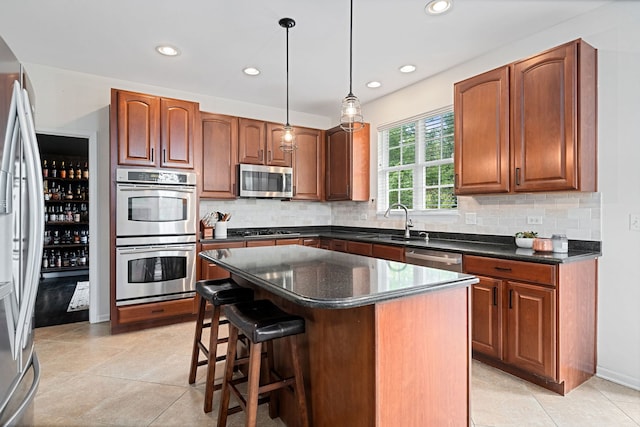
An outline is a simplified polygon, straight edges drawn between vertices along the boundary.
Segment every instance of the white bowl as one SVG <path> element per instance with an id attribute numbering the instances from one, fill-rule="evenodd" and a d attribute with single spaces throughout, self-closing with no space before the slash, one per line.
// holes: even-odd
<path id="1" fill-rule="evenodd" d="M 516 236 L 515 240 L 516 246 L 520 247 L 521 248 L 532 248 L 533 244 L 534 238 L 517 238 Z"/>

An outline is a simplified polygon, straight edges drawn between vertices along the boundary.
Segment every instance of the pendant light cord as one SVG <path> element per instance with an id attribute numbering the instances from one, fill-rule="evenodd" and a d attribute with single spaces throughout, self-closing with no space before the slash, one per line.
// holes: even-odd
<path id="1" fill-rule="evenodd" d="M 286 126 L 289 126 L 289 26 L 286 29 Z"/>
<path id="2" fill-rule="evenodd" d="M 352 53 L 353 39 L 353 0 L 351 0 L 350 3 L 350 48 L 349 52 L 350 60 L 350 70 L 349 87 L 350 85 L 349 92 L 349 96 L 353 96 L 352 89 L 352 85 L 353 63 L 353 57 Z"/>

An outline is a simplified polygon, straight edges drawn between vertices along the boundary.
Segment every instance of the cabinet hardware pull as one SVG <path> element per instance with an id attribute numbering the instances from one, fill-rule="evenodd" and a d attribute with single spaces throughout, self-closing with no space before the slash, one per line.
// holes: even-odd
<path id="1" fill-rule="evenodd" d="M 259 155 L 260 161 L 264 160 L 264 150 L 262 149 L 259 150 Z"/>
<path id="2" fill-rule="evenodd" d="M 495 268 L 494 266 L 495 270 L 507 272 L 511 272 L 512 270 L 511 268 L 501 267 L 496 266 Z"/>
<path id="3" fill-rule="evenodd" d="M 161 313 L 165 311 L 164 309 L 155 309 L 150 312 L 152 313 Z"/>
<path id="4" fill-rule="evenodd" d="M 166 149 L 163 149 L 163 163 L 166 163 Z"/>
<path id="5" fill-rule="evenodd" d="M 153 163 L 154 159 L 154 148 L 151 148 L 151 160 Z"/>
<path id="6" fill-rule="evenodd" d="M 455 174 L 454 177 L 454 188 L 458 189 L 458 180 L 459 174 Z"/>
<path id="7" fill-rule="evenodd" d="M 509 302 L 508 300 L 509 309 L 512 309 L 513 307 L 513 289 L 510 289 L 509 292 Z"/>
<path id="8" fill-rule="evenodd" d="M 515 175 L 516 185 L 520 185 L 520 168 L 516 168 L 515 173 Z"/>
<path id="9" fill-rule="evenodd" d="M 493 296 L 493 305 L 496 306 L 497 306 L 497 286 L 494 286 L 492 290 Z"/>

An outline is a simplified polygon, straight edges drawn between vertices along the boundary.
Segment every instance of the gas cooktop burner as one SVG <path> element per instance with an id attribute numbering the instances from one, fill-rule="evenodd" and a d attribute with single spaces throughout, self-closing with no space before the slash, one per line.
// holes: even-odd
<path id="1" fill-rule="evenodd" d="M 234 235 L 245 237 L 262 237 L 266 236 L 270 237 L 271 236 L 288 236 L 299 235 L 299 232 L 295 232 L 288 230 L 261 229 L 256 229 L 252 230 L 235 230 Z"/>

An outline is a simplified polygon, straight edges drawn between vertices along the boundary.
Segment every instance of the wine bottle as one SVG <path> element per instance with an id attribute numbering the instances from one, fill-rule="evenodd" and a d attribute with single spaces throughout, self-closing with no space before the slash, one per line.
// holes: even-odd
<path id="1" fill-rule="evenodd" d="M 69 179 L 75 179 L 75 171 L 72 164 L 70 164 L 69 169 L 67 175 Z"/>
<path id="2" fill-rule="evenodd" d="M 49 176 L 49 170 L 48 166 L 47 159 L 44 159 L 42 171 L 43 175 L 45 178 Z"/>
<path id="3" fill-rule="evenodd" d="M 63 160 L 61 163 L 61 167 L 59 171 L 59 174 L 60 178 L 65 179 L 67 175 L 67 171 L 65 167 L 65 163 Z"/>
<path id="4" fill-rule="evenodd" d="M 76 165 L 76 179 L 82 179 L 82 170 L 80 166 L 80 162 L 78 161 Z"/>
<path id="5" fill-rule="evenodd" d="M 82 178 L 85 179 L 89 179 L 89 175 L 88 162 L 85 162 L 84 164 L 84 168 L 82 172 Z"/>
<path id="6" fill-rule="evenodd" d="M 56 161 L 54 160 L 53 159 L 50 172 L 51 176 L 52 177 L 56 178 L 58 176 L 57 173 Z"/>

